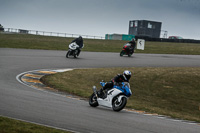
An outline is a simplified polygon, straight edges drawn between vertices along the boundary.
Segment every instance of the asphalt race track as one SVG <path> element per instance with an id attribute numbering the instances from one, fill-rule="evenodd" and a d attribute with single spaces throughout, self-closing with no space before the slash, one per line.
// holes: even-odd
<path id="1" fill-rule="evenodd" d="M 163 117 L 148 115 L 127 111 L 115 112 L 108 108 L 101 107 L 93 108 L 89 106 L 88 101 L 73 99 L 51 93 L 46 92 L 31 88 L 22 84 L 16 80 L 16 76 L 21 73 L 28 71 L 42 69 L 58 69 L 75 68 L 120 67 L 200 67 L 200 55 L 184 55 L 140 54 L 136 54 L 132 57 L 120 57 L 118 53 L 88 52 L 82 52 L 78 59 L 70 58 L 65 58 L 66 51 L 40 50 L 12 49 L 4 48 L 0 48 L 0 116 L 4 116 L 39 124 L 77 132 L 86 133 L 92 132 L 99 133 L 196 133 L 200 131 L 200 125 L 196 123 L 186 122 Z"/>

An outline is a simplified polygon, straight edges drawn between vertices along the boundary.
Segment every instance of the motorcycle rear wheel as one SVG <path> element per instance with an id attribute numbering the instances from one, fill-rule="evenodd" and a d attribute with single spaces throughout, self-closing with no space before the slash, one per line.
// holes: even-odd
<path id="1" fill-rule="evenodd" d="M 74 58 L 77 58 L 78 57 L 77 52 L 78 54 L 78 50 L 75 50 L 74 53 Z"/>
<path id="2" fill-rule="evenodd" d="M 133 52 L 134 51 L 129 51 L 131 52 L 127 55 L 130 57 L 132 56 Z"/>
<path id="3" fill-rule="evenodd" d="M 97 99 L 96 95 L 94 93 L 90 96 L 89 101 L 89 105 L 93 107 L 97 107 L 99 105 Z"/>
<path id="4" fill-rule="evenodd" d="M 123 97 L 122 97 L 120 102 L 118 101 L 118 97 L 115 97 L 113 101 L 112 106 L 113 110 L 118 112 L 119 111 L 120 111 L 125 107 L 127 102 L 127 98 Z"/>
<path id="5" fill-rule="evenodd" d="M 77 58 L 77 56 L 78 55 L 74 54 L 74 58 Z"/>

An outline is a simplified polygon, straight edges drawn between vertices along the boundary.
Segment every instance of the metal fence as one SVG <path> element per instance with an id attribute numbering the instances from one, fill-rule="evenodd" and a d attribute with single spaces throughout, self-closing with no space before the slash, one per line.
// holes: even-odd
<path id="1" fill-rule="evenodd" d="M 161 38 L 153 38 L 146 36 L 135 36 L 136 40 L 139 39 L 144 39 L 146 41 L 163 42 L 169 42 L 184 43 L 200 43 L 200 40 L 190 39 L 175 39 Z"/>
<path id="2" fill-rule="evenodd" d="M 65 37 L 73 37 L 75 38 L 81 36 L 84 38 L 93 39 L 105 39 L 105 37 L 99 36 L 86 35 L 74 34 L 65 33 L 51 32 L 42 31 L 32 30 L 17 29 L 13 28 L 4 28 L 4 31 L 2 32 L 7 33 L 12 33 L 27 34 L 39 35 L 46 36 L 50 36 Z"/>

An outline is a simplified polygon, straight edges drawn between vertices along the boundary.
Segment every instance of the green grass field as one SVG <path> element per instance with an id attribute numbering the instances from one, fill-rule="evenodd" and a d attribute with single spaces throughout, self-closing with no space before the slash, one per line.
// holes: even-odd
<path id="1" fill-rule="evenodd" d="M 12 119 L 4 117 L 1 117 L 0 115 L 0 133 L 71 133 L 67 131 L 64 131 L 48 127 L 46 127 L 30 123 Z"/>
<path id="2" fill-rule="evenodd" d="M 200 112 L 199 108 L 200 104 L 200 86 L 199 82 L 200 76 L 200 68 L 181 68 L 177 67 L 173 68 L 139 68 L 110 68 L 88 69 L 76 69 L 72 71 L 62 73 L 58 73 L 53 75 L 49 75 L 42 78 L 42 82 L 56 89 L 77 95 L 87 98 L 92 94 L 92 86 L 95 85 L 99 88 L 101 87 L 99 83 L 102 80 L 108 81 L 119 73 L 121 73 L 126 69 L 130 70 L 133 74 L 130 83 L 133 94 L 128 101 L 127 108 L 146 111 L 152 113 L 156 113 L 169 116 L 176 118 L 190 120 L 200 122 Z M 78 78 L 78 83 L 76 82 Z"/>
<path id="3" fill-rule="evenodd" d="M 57 37 L 47 36 L 32 35 L 24 34 L 0 34 L 0 47 L 5 48 L 15 48 L 36 49 L 57 50 L 67 50 L 69 44 L 74 38 Z M 200 44 L 190 43 L 177 43 L 157 42 L 145 42 L 145 50 L 136 50 L 136 53 L 144 53 L 165 54 L 183 54 L 196 55 L 200 55 Z M 85 47 L 81 50 L 85 51 L 104 52 L 119 52 L 121 51 L 123 46 L 127 41 L 114 40 L 110 40 L 90 39 L 84 39 L 84 41 Z"/>

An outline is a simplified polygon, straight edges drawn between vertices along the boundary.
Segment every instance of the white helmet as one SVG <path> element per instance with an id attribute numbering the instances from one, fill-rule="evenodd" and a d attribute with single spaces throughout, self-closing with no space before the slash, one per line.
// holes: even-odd
<path id="1" fill-rule="evenodd" d="M 127 70 L 126 69 L 123 73 L 124 76 L 126 80 L 129 80 L 131 77 L 131 72 Z"/>

